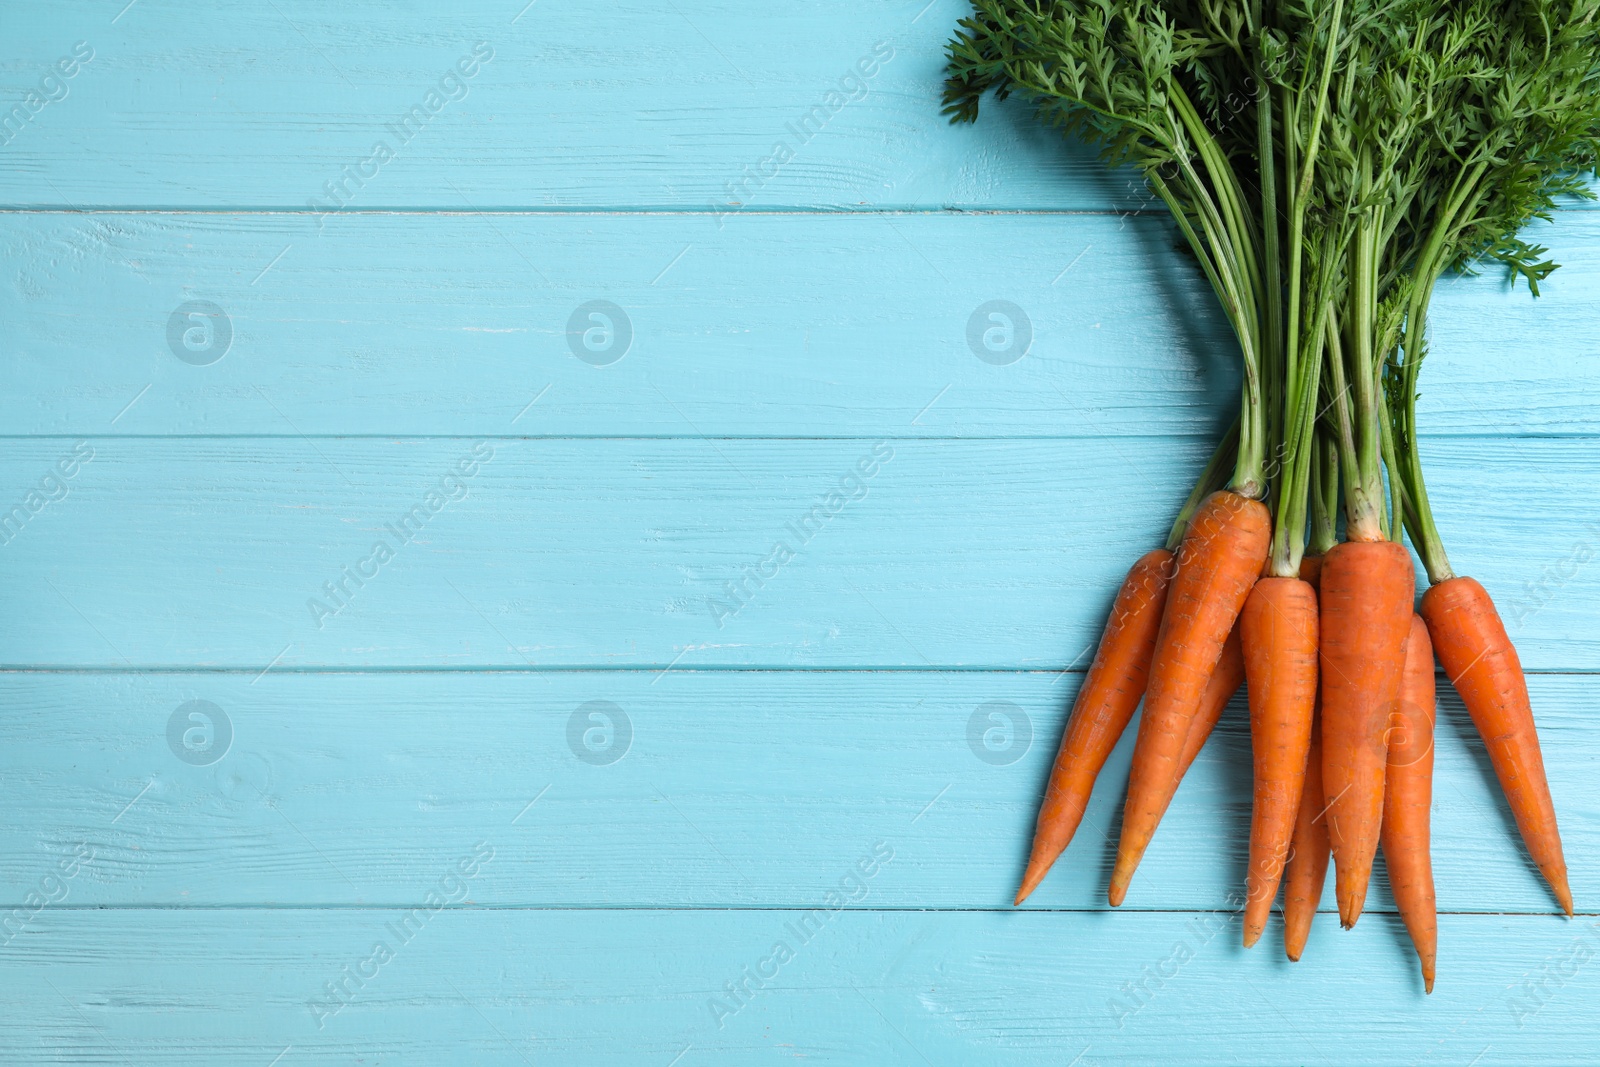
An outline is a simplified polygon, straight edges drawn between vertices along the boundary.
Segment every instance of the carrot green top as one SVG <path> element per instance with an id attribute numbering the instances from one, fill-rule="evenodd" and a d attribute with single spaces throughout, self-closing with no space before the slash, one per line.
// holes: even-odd
<path id="1" fill-rule="evenodd" d="M 1589 195 L 1583 176 L 1600 158 L 1600 0 L 978 0 L 950 45 L 945 107 L 955 121 L 973 121 L 985 91 L 1025 96 L 1047 122 L 1099 145 L 1108 163 L 1136 166 L 1167 207 L 1223 307 L 1240 345 L 1244 383 L 1231 489 L 1251 497 L 1270 497 L 1276 514 L 1271 573 L 1293 574 L 1303 551 L 1319 427 L 1338 448 L 1348 538 L 1399 537 L 1402 518 L 1435 578 L 1450 572 L 1427 502 L 1416 448 L 1415 403 L 1429 297 L 1442 272 L 1494 259 L 1536 286 L 1555 266 L 1516 232 L 1565 195 Z"/>

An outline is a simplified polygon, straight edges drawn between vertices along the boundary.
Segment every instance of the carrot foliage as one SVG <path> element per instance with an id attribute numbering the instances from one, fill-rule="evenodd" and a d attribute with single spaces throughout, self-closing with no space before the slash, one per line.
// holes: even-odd
<path id="1" fill-rule="evenodd" d="M 1292 576 L 1303 552 L 1312 484 L 1320 431 L 1337 449 L 1348 535 L 1353 541 L 1397 537 L 1403 521 L 1436 581 L 1450 572 L 1430 511 L 1417 448 L 1416 403 L 1430 295 L 1444 273 L 1500 266 L 1535 292 L 1557 265 L 1521 231 L 1568 197 L 1592 197 L 1589 181 L 1600 161 L 1600 0 L 976 0 L 951 43 L 944 104 L 953 121 L 975 121 L 984 94 L 1024 97 L 1043 120 L 1098 148 L 1109 165 L 1135 167 L 1170 214 L 1214 291 L 1238 339 L 1243 371 L 1241 419 L 1232 489 L 1250 497 L 1270 496 L 1276 515 L 1271 572 Z"/>

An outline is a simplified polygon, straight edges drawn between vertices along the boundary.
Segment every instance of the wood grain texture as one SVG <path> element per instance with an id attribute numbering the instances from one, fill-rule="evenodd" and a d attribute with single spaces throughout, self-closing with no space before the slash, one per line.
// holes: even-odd
<path id="1" fill-rule="evenodd" d="M 542 3 L 523 9 L 526 0 L 464 0 L 448 8 L 367 0 L 333 6 L 299 3 L 206 5 L 143 0 L 113 23 L 104 3 L 78 0 L 10 14 L 0 100 L 19 102 L 78 40 L 94 48 L 94 58 L 1 151 L 0 204 L 300 208 L 386 140 L 395 155 L 353 190 L 352 208 L 640 207 L 677 209 L 942 207 L 1132 208 L 1151 200 L 1130 178 L 1107 175 L 1088 150 L 1067 149 L 1020 108 L 998 108 L 976 127 L 951 128 L 939 110 L 944 44 L 967 6 L 958 0 L 831 0 L 777 8 L 711 0 L 662 5 L 633 0 L 602 5 Z M 438 108 L 408 141 L 388 130 L 482 41 L 494 54 L 460 89 L 444 85 Z M 877 44 L 893 57 L 860 83 L 853 81 Z"/>
<path id="2" fill-rule="evenodd" d="M 1598 993 L 1594 920 L 1506 916 L 1442 916 L 1438 988 L 1424 1001 L 1398 918 L 1372 915 L 1350 933 L 1319 924 L 1300 963 L 1290 964 L 1268 945 L 1242 950 L 1231 914 L 1108 915 L 838 912 L 803 942 L 787 930 L 804 912 L 443 910 L 426 919 L 404 944 L 390 931 L 401 911 L 47 911 L 4 949 L 13 985 L 0 1051 L 11 1062 L 69 1061 L 136 1065 L 291 1064 L 562 1065 L 712 1064 L 845 1063 L 895 1066 L 1095 1064 L 1464 1064 L 1590 1064 L 1595 1040 L 1586 1004 Z M 716 1018 L 709 1005 L 765 962 L 770 977 L 735 1014 Z M 310 1005 L 328 1002 L 325 985 L 344 979 L 351 991 L 342 1009 L 319 1017 Z M 915 872 L 899 868 L 899 851 L 867 884 L 867 896 Z M 387 962 L 371 964 L 379 941 L 392 947 Z M 788 961 L 775 967 L 777 942 L 791 945 Z M 428 885 L 439 873 L 421 869 L 415 879 Z M 344 969 L 369 975 L 358 987 Z"/>
<path id="3" fill-rule="evenodd" d="M 513 434 L 591 436 L 1107 436 L 1217 432 L 1236 403 L 1236 345 L 1165 219 L 1088 216 L 748 216 L 719 227 L 708 216 L 360 216 L 316 221 L 292 215 L 0 215 L 0 249 L 15 268 L 0 289 L 0 333 L 11 355 L 0 425 L 16 434 Z M 1537 301 L 1496 276 L 1447 280 L 1434 302 L 1432 355 L 1422 381 L 1423 424 L 1431 434 L 1551 435 L 1600 433 L 1600 371 L 1588 355 L 1600 341 L 1600 215 L 1567 212 L 1536 234 L 1564 264 Z M 232 339 L 218 361 L 198 367 L 177 357 L 167 338 L 170 317 L 186 300 L 211 300 L 227 313 Z M 576 358 L 567 328 L 579 306 L 600 298 L 618 305 L 632 329 L 626 355 L 603 367 Z M 997 299 L 1017 304 L 1032 331 L 1027 355 L 1005 366 L 980 359 L 967 335 L 982 306 Z"/>
<path id="4" fill-rule="evenodd" d="M 270 439 L 208 438 L 98 439 L 57 502 L 44 502 L 1 550 L 8 578 L 0 587 L 0 665 L 70 667 L 611 667 L 640 669 L 736 667 L 1082 668 L 1128 560 L 1161 540 L 1210 446 L 1175 438 L 1063 440 L 501 440 L 476 444 L 494 455 L 469 478 L 451 478 L 476 445 L 468 439 Z M 1457 571 L 1477 576 L 1500 601 L 1524 661 L 1532 670 L 1600 670 L 1600 639 L 1586 623 L 1600 573 L 1592 559 L 1600 468 L 1586 439 L 1444 439 L 1430 451 L 1432 498 Z M 69 439 L 17 439 L 0 460 L 0 501 L 26 503 L 77 445 Z M 1537 476 L 1553 488 L 1531 492 L 1513 509 L 1483 508 L 1482 485 L 1532 484 Z"/>
<path id="5" fill-rule="evenodd" d="M 0 911 L 20 906 L 54 857 L 87 843 L 95 859 L 70 887 L 77 905 L 233 906 L 417 905 L 426 887 L 417 874 L 449 866 L 465 842 L 492 839 L 500 858 L 473 883 L 472 901 L 484 907 L 806 907 L 829 890 L 866 840 L 893 841 L 897 878 L 873 884 L 873 907 L 1009 910 L 1043 784 L 1080 676 L 986 672 L 686 672 L 444 673 L 438 674 L 15 674 L 0 676 L 0 811 Z M 1248 718 L 1237 700 L 1183 785 L 1143 864 L 1123 912 L 1223 908 L 1243 882 L 1250 801 Z M 1555 905 L 1523 852 L 1476 734 L 1452 691 L 1443 700 L 1438 741 L 1434 855 L 1441 910 L 1552 914 Z M 1535 676 L 1533 694 L 1580 910 L 1600 911 L 1600 820 L 1588 788 L 1600 747 L 1589 724 L 1589 676 Z M 1131 728 L 1104 771 L 1083 829 L 1028 907 L 1101 910 L 1134 733 Z M 190 766 L 169 747 L 168 721 L 193 699 L 221 708 L 210 764 Z M 1368 911 L 1394 910 L 1379 875 Z M 610 702 L 602 718 L 590 718 L 591 701 Z"/>
<path id="6" fill-rule="evenodd" d="M 1357 931 L 1320 920 L 1301 965 L 1282 960 L 1278 925 L 1247 955 L 1228 907 L 1243 864 L 1250 764 L 1241 705 L 1233 707 L 1177 796 L 1121 914 L 1101 905 L 1129 744 L 1115 752 L 1080 837 L 1025 910 L 1007 906 L 1064 714 L 1119 577 L 1164 531 L 1235 401 L 1234 342 L 1150 197 L 1008 103 L 957 129 L 938 113 L 943 47 L 964 0 L 819 0 L 780 8 L 718 0 L 426 4 L 68 0 L 7 10 L 0 81 L 0 437 L 0 959 L 5 977 L 0 1062 L 262 1067 L 308 1064 L 962 1064 L 1592 1064 L 1600 797 L 1593 716 L 1600 371 L 1600 215 L 1567 209 L 1531 233 L 1564 265 L 1537 302 L 1494 277 L 1450 280 L 1437 293 L 1423 403 L 1431 487 L 1453 562 L 1495 593 L 1527 665 L 1582 917 L 1555 920 L 1459 704 L 1447 694 L 1439 734 L 1435 858 L 1442 915 L 1440 990 L 1426 1000 L 1382 880 Z M 975 312 L 996 299 L 1023 309 L 1032 343 L 1016 362 L 968 340 Z M 622 359 L 573 347 L 574 313 L 596 299 L 621 308 L 632 338 Z M 795 954 L 743 1004 L 730 992 L 787 937 Z M 79 44 L 93 55 L 62 80 L 44 80 Z M 227 320 L 177 316 L 188 301 L 214 302 Z"/>

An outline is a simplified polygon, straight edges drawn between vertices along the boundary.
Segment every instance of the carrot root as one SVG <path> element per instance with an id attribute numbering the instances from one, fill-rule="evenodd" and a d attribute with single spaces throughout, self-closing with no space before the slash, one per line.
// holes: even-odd
<path id="1" fill-rule="evenodd" d="M 1318 600 L 1312 585 L 1297 578 L 1268 577 L 1257 581 L 1239 617 L 1249 696 L 1254 775 L 1252 814 L 1243 927 L 1243 945 L 1252 947 L 1264 931 L 1289 852 L 1303 790 L 1317 690 L 1319 635 Z"/>
<path id="2" fill-rule="evenodd" d="M 1405 646 L 1413 612 L 1415 573 L 1408 550 L 1394 541 L 1343 542 L 1325 554 L 1320 577 L 1322 736 L 1323 782 L 1341 925 L 1351 928 L 1361 913 L 1380 836 L 1387 748 L 1384 735 L 1387 715 L 1398 698 L 1403 674 Z"/>
<path id="3" fill-rule="evenodd" d="M 1084 816 L 1095 780 L 1125 729 L 1145 691 L 1148 673 L 1173 571 L 1174 554 L 1163 548 L 1146 553 L 1131 567 L 1119 591 L 1093 661 L 1076 697 L 1039 812 L 1028 862 L 1014 905 L 1020 905 L 1040 884 L 1054 862 L 1069 845 Z"/>
<path id="4" fill-rule="evenodd" d="M 1184 777 L 1213 731 L 1227 705 L 1245 681 L 1245 664 L 1241 644 L 1240 630 L 1237 624 L 1230 632 L 1217 665 L 1208 681 L 1186 739 L 1179 767 L 1179 780 Z"/>
<path id="5" fill-rule="evenodd" d="M 1301 800 L 1284 879 L 1284 934 L 1286 955 L 1292 961 L 1298 962 L 1303 953 L 1325 884 L 1327 870 L 1331 855 L 1324 809 L 1320 728 L 1320 713 L 1315 713 Z"/>
<path id="6" fill-rule="evenodd" d="M 1133 874 L 1177 787 L 1183 750 L 1205 689 L 1222 654 L 1225 641 L 1268 555 L 1271 521 L 1267 508 L 1260 502 L 1223 489 L 1207 497 L 1194 512 L 1178 553 L 1178 566 L 1161 623 L 1133 758 L 1117 859 L 1107 896 L 1113 906 L 1121 905 Z"/>
<path id="7" fill-rule="evenodd" d="M 1426 993 L 1433 992 L 1437 951 L 1437 912 L 1430 851 L 1430 830 L 1436 701 L 1433 652 L 1423 618 L 1414 615 L 1408 639 L 1400 699 L 1389 720 L 1387 748 L 1388 757 L 1381 842 L 1393 896 L 1418 955 Z"/>
<path id="8" fill-rule="evenodd" d="M 1558 904 L 1569 917 L 1573 914 L 1573 901 L 1557 823 L 1521 662 L 1487 591 L 1471 577 L 1454 577 L 1431 587 L 1422 598 L 1421 611 L 1441 665 L 1457 690 L 1485 744 L 1502 789 L 1530 855 L 1552 889 Z"/>

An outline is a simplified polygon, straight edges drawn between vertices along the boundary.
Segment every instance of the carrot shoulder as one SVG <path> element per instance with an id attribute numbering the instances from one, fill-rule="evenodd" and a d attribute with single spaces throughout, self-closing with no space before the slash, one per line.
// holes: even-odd
<path id="1" fill-rule="evenodd" d="M 1266 559 L 1272 522 L 1263 503 L 1225 489 L 1209 495 L 1195 512 L 1179 550 L 1176 575 L 1171 586 L 1158 637 L 1132 763 L 1122 831 L 1108 896 L 1113 907 L 1122 903 L 1133 874 L 1177 787 L 1182 754 L 1205 688 L 1222 653 L 1223 645 Z"/>
<path id="2" fill-rule="evenodd" d="M 1407 642 L 1403 681 L 1398 705 L 1389 718 L 1387 749 L 1388 755 L 1381 842 L 1393 896 L 1417 952 L 1426 992 L 1433 992 L 1437 949 L 1436 901 L 1430 851 L 1430 815 L 1434 754 L 1435 695 L 1434 658 L 1423 618 L 1414 616 Z"/>
<path id="3" fill-rule="evenodd" d="M 1174 553 L 1157 548 L 1136 561 L 1121 586 L 1093 661 L 1076 698 L 1039 812 L 1028 864 L 1014 903 L 1019 905 L 1036 888 L 1071 841 L 1083 817 L 1097 776 L 1123 733 L 1143 695 L 1173 569 Z"/>
<path id="4" fill-rule="evenodd" d="M 1421 607 L 1439 661 L 1461 697 L 1488 750 L 1490 759 L 1529 853 L 1551 887 L 1561 908 L 1570 917 L 1574 909 L 1556 818 L 1520 660 L 1488 593 L 1471 577 L 1453 577 L 1432 586 L 1423 596 Z"/>

